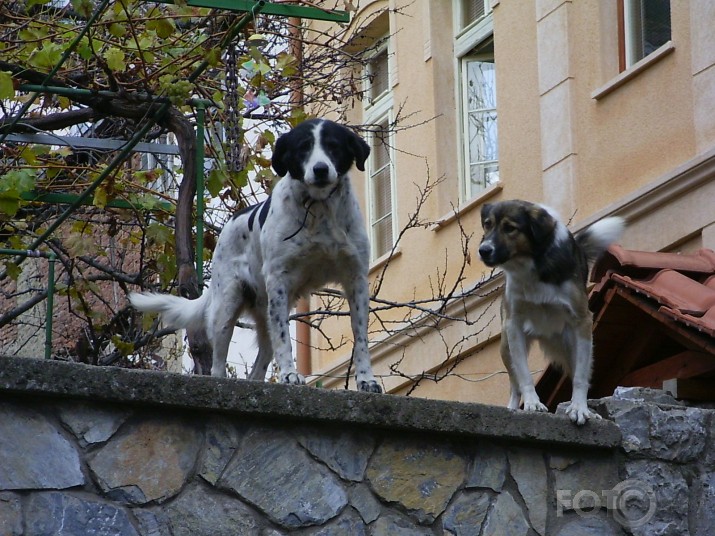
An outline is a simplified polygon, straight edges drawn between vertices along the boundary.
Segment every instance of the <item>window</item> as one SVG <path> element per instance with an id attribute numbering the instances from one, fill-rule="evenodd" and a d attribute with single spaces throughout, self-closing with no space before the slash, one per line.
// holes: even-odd
<path id="1" fill-rule="evenodd" d="M 619 63 L 620 71 L 624 71 L 651 53 L 671 39 L 670 0 L 618 0 L 619 14 Z"/>
<path id="2" fill-rule="evenodd" d="M 466 200 L 474 197 L 477 193 L 497 183 L 499 178 L 496 97 L 495 70 L 493 53 L 481 53 L 483 54 L 463 58 L 461 62 L 462 86 L 464 153 L 464 163 L 465 179 L 463 196 Z"/>
<path id="3" fill-rule="evenodd" d="M 369 99 L 370 105 L 374 103 L 389 90 L 389 71 L 387 47 L 383 47 L 380 51 L 371 58 L 367 66 L 367 78 L 369 89 Z"/>
<path id="4" fill-rule="evenodd" d="M 458 12 L 459 20 L 458 27 L 460 31 L 483 18 L 488 13 L 490 9 L 488 4 L 490 0 L 460 0 L 458 3 Z"/>
<path id="5" fill-rule="evenodd" d="M 394 178 L 390 128 L 392 108 L 392 98 L 390 78 L 390 64 L 389 43 L 383 40 L 367 61 L 365 76 L 365 95 L 364 122 L 371 127 L 368 141 L 372 150 L 366 163 L 368 219 L 371 247 L 371 259 L 376 259 L 390 252 L 394 244 L 395 213 L 393 192 L 394 188 Z"/>
<path id="6" fill-rule="evenodd" d="M 376 126 L 370 138 L 371 144 L 371 150 L 369 166 L 369 182 L 368 189 L 370 200 L 370 221 L 373 258 L 377 258 L 389 252 L 393 245 L 393 223 L 392 180 L 390 150 L 388 129 L 389 125 L 388 120 L 384 120 Z"/>

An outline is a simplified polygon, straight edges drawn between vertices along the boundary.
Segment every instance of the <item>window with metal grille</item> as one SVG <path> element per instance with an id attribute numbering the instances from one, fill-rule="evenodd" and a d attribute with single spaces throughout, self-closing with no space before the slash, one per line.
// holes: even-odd
<path id="1" fill-rule="evenodd" d="M 389 90 L 389 73 L 388 52 L 386 47 L 371 58 L 368 63 L 367 73 L 369 88 L 369 99 L 372 104 Z"/>
<path id="2" fill-rule="evenodd" d="M 369 172 L 369 181 L 368 190 L 370 201 L 369 215 L 371 232 L 372 258 L 377 258 L 389 252 L 393 245 L 393 218 L 392 179 L 389 134 L 389 121 L 384 117 L 376 126 L 370 137 L 371 151 L 368 168 Z"/>
<path id="3" fill-rule="evenodd" d="M 618 0 L 619 26 L 619 67 L 622 72 L 653 52 L 671 39 L 671 19 L 670 0 Z"/>
<path id="4" fill-rule="evenodd" d="M 484 17 L 484 15 L 489 11 L 489 6 L 485 4 L 490 0 L 461 0 L 460 4 L 460 12 L 461 30 Z"/>

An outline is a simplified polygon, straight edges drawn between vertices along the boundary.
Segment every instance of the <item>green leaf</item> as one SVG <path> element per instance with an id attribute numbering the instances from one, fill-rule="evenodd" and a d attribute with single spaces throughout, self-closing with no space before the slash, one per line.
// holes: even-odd
<path id="1" fill-rule="evenodd" d="M 107 204 L 108 198 L 108 194 L 107 190 L 100 185 L 100 186 L 95 189 L 93 200 L 93 204 L 99 208 L 105 208 Z"/>
<path id="2" fill-rule="evenodd" d="M 156 32 L 157 36 L 163 39 L 170 37 L 175 31 L 175 27 L 174 23 L 172 19 L 165 18 L 161 18 L 156 20 L 153 28 Z"/>
<path id="3" fill-rule="evenodd" d="M 116 23 L 111 23 L 108 29 L 109 33 L 115 37 L 120 38 L 127 34 L 127 30 L 125 25 Z"/>
<path id="4" fill-rule="evenodd" d="M 16 215 L 19 209 L 20 205 L 20 200 L 15 198 L 10 197 L 6 197 L 4 194 L 0 193 L 0 213 L 5 214 L 12 218 Z"/>
<path id="5" fill-rule="evenodd" d="M 162 245 L 168 242 L 172 239 L 173 234 L 172 229 L 162 224 L 158 223 L 153 223 L 146 227 L 146 235 L 149 239 L 158 244 Z"/>
<path id="6" fill-rule="evenodd" d="M 93 8 L 93 4 L 92 0 L 71 0 L 72 5 L 75 10 L 81 15 L 87 18 L 91 16 Z"/>
<path id="7" fill-rule="evenodd" d="M 212 197 L 217 197 L 219 194 L 221 189 L 224 185 L 226 183 L 227 177 L 225 170 L 218 168 L 213 168 L 210 172 L 208 178 L 206 182 L 206 187 Z"/>
<path id="8" fill-rule="evenodd" d="M 7 260 L 5 263 L 5 270 L 7 274 L 12 280 L 17 281 L 22 271 L 22 269 L 16 264 Z"/>
<path id="9" fill-rule="evenodd" d="M 127 342 L 123 341 L 119 335 L 112 335 L 111 340 L 114 345 L 120 352 L 123 356 L 128 356 L 134 352 L 134 342 Z"/>
<path id="10" fill-rule="evenodd" d="M 33 66 L 42 69 L 50 70 L 58 63 L 62 53 L 62 45 L 55 43 L 46 43 L 39 49 L 35 50 L 29 59 L 29 63 Z"/>
<path id="11" fill-rule="evenodd" d="M 5 100 L 14 98 L 15 92 L 13 83 L 12 78 L 12 73 L 8 71 L 0 71 L 0 100 Z"/>
<path id="12" fill-rule="evenodd" d="M 43 5 L 48 3 L 52 0 L 27 0 L 26 8 L 28 9 L 32 7 L 34 5 Z"/>
<path id="13" fill-rule="evenodd" d="M 126 67 L 125 61 L 125 53 L 115 47 L 111 47 L 104 53 L 104 57 L 110 69 L 114 71 L 124 71 Z"/>

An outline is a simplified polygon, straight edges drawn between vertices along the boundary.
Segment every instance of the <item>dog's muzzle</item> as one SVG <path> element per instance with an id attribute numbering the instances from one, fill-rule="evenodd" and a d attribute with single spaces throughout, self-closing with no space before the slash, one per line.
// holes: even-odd
<path id="1" fill-rule="evenodd" d="M 491 267 L 497 264 L 495 256 L 496 251 L 494 246 L 490 241 L 486 241 L 481 243 L 479 247 L 478 252 L 482 260 L 486 265 Z"/>
<path id="2" fill-rule="evenodd" d="M 314 185 L 318 187 L 323 187 L 330 183 L 330 175 L 329 177 L 330 170 L 328 165 L 323 162 L 319 162 L 313 166 L 312 170 L 314 178 Z"/>

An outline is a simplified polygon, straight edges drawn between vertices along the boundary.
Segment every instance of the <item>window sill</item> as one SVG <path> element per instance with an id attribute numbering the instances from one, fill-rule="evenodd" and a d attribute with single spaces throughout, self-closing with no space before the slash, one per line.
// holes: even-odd
<path id="1" fill-rule="evenodd" d="M 503 187 L 499 182 L 484 191 L 476 197 L 466 202 L 450 213 L 438 219 L 430 228 L 431 231 L 437 232 L 478 206 L 502 191 Z"/>
<path id="2" fill-rule="evenodd" d="M 636 63 L 626 70 L 622 72 L 603 86 L 593 92 L 591 96 L 594 100 L 599 100 L 606 96 L 632 79 L 642 72 L 674 51 L 675 47 L 673 41 L 668 41 L 650 54 Z"/>
<path id="3" fill-rule="evenodd" d="M 386 265 L 391 261 L 402 255 L 401 250 L 399 247 L 392 251 L 387 253 L 378 258 L 370 263 L 369 270 L 369 276 Z"/>

